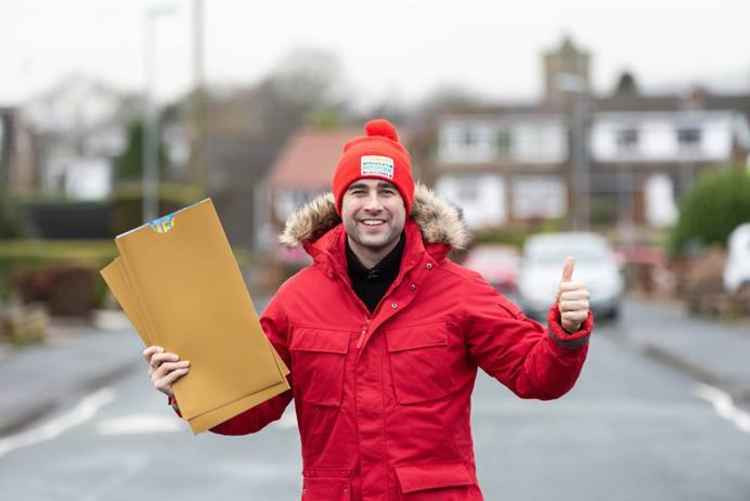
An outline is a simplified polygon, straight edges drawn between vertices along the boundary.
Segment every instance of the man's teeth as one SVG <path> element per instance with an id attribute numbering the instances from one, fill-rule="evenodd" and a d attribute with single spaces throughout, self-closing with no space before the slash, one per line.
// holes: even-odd
<path id="1" fill-rule="evenodd" d="M 382 223 L 384 221 L 378 220 L 363 220 L 362 223 L 368 225 L 377 225 Z"/>

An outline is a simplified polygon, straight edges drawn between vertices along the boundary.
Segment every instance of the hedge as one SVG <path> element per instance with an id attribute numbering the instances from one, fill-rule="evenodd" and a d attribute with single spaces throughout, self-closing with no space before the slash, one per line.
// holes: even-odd
<path id="1" fill-rule="evenodd" d="M 707 173 L 701 176 L 692 190 L 687 193 L 681 201 L 678 221 L 670 235 L 669 250 L 670 255 L 677 256 L 685 255 L 715 244 L 725 247 L 728 236 L 738 225 L 750 221 L 750 174 L 746 169 L 726 168 L 720 171 Z"/>
<path id="2" fill-rule="evenodd" d="M 82 267 L 91 268 L 95 273 L 112 260 L 118 254 L 113 240 L 95 240 L 91 241 L 75 240 L 6 240 L 0 242 L 0 299 L 7 299 L 10 292 L 10 281 L 11 275 L 33 270 L 37 270 L 55 267 Z M 106 292 L 105 284 L 101 280 L 97 280 L 96 296 L 99 305 Z"/>

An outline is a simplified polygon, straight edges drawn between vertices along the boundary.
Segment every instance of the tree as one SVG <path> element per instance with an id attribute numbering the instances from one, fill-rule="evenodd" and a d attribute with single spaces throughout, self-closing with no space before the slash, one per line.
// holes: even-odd
<path id="1" fill-rule="evenodd" d="M 700 177 L 694 188 L 684 196 L 681 202 L 678 221 L 670 237 L 670 254 L 675 255 L 683 254 L 692 247 L 701 247 L 717 244 L 724 246 L 729 235 L 738 225 L 750 221 L 750 173 L 745 169 L 736 169 L 732 168 L 706 174 Z"/>
<path id="2" fill-rule="evenodd" d="M 128 125 L 127 136 L 127 147 L 115 160 L 115 180 L 119 182 L 122 181 L 134 181 L 142 179 L 143 175 L 143 124 L 142 120 L 134 120 Z M 158 154 L 159 158 L 159 167 L 160 177 L 163 177 L 167 171 L 167 157 L 163 142 L 160 141 Z"/>
<path id="3" fill-rule="evenodd" d="M 305 126 L 324 126 L 333 127 L 345 121 L 348 105 L 345 86 L 341 79 L 340 65 L 334 53 L 314 49 L 298 49 L 283 57 L 270 73 L 253 85 L 221 93 L 207 94 L 199 148 L 192 150 L 197 171 L 205 169 L 205 189 L 212 197 L 222 218 L 224 228 L 233 243 L 253 247 L 258 233 L 252 223 L 257 219 L 254 212 L 259 205 L 255 200 L 259 182 L 266 174 L 282 147 L 293 133 Z"/>

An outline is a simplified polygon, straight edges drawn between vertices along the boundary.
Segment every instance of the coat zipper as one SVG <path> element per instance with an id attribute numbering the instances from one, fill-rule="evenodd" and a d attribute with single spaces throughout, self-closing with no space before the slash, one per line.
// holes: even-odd
<path id="1" fill-rule="evenodd" d="M 331 266 L 331 270 L 335 278 L 343 281 L 346 287 L 357 303 L 359 304 L 366 314 L 367 320 L 367 327 L 361 330 L 357 342 L 355 346 L 357 350 L 361 349 L 365 337 L 369 328 L 369 322 L 376 316 L 384 301 L 388 296 L 403 280 L 406 274 L 413 268 L 417 261 L 415 261 L 398 275 L 376 306 L 371 314 L 370 311 L 354 290 L 348 277 L 340 276 L 341 274 L 336 267 Z"/>

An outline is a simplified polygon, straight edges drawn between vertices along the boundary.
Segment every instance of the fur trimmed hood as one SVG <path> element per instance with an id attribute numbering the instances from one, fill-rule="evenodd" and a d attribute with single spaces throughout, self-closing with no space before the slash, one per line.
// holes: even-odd
<path id="1" fill-rule="evenodd" d="M 422 184 L 417 184 L 415 188 L 414 201 L 411 216 L 421 230 L 425 243 L 435 243 L 446 244 L 455 249 L 464 249 L 469 241 L 469 234 L 456 208 L 441 199 L 431 190 Z M 296 211 L 288 219 L 284 230 L 279 238 L 280 243 L 291 248 L 315 241 L 342 221 L 336 211 L 334 199 L 331 192 L 318 197 Z"/>

